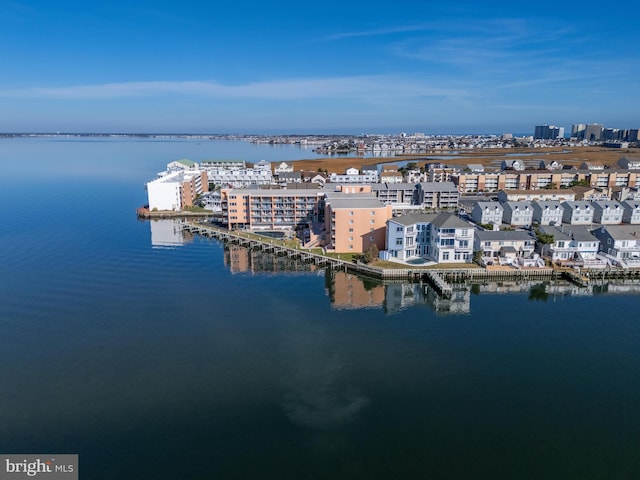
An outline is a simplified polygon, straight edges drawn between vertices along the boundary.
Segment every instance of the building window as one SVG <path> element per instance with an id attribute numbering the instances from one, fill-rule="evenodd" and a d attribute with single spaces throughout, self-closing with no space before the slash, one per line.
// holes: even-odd
<path id="1" fill-rule="evenodd" d="M 449 252 L 444 252 L 443 255 L 443 260 L 449 260 Z"/>
<path id="2" fill-rule="evenodd" d="M 396 238 L 396 245 L 402 245 L 403 243 L 403 239 L 401 238 Z"/>
<path id="3" fill-rule="evenodd" d="M 398 232 L 402 232 L 403 231 L 403 227 L 396 227 L 396 231 Z"/>
<path id="4" fill-rule="evenodd" d="M 351 235 L 349 238 L 348 236 L 348 241 L 352 242 L 353 241 L 353 237 Z"/>
<path id="5" fill-rule="evenodd" d="M 349 211 L 349 215 L 352 216 L 354 215 L 354 212 L 353 211 Z"/>
<path id="6" fill-rule="evenodd" d="M 355 223 L 354 222 L 351 218 L 348 223 L 351 224 Z"/>
<path id="7" fill-rule="evenodd" d="M 375 215 L 375 211 L 371 211 L 370 213 L 371 215 Z"/>
<path id="8" fill-rule="evenodd" d="M 353 228 L 349 228 L 348 230 L 350 233 L 354 231 L 354 229 Z"/>

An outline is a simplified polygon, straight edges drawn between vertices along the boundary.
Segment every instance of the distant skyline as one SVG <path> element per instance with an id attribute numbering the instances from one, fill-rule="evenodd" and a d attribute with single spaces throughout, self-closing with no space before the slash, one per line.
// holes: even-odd
<path id="1" fill-rule="evenodd" d="M 0 132 L 88 132 L 159 133 L 168 132 L 269 134 L 340 133 L 344 134 L 417 132 L 451 134 L 532 133 L 535 125 L 554 124 L 569 132 L 573 123 L 599 123 L 612 128 L 640 128 L 638 89 L 640 76 L 636 40 L 637 23 L 632 15 L 614 11 L 609 19 L 602 10 L 565 1 L 546 6 L 497 1 L 440 3 L 411 1 L 398 4 L 381 4 L 359 1 L 302 4 L 298 2 L 182 2 L 120 1 L 100 2 L 6 0 L 0 22 Z"/>

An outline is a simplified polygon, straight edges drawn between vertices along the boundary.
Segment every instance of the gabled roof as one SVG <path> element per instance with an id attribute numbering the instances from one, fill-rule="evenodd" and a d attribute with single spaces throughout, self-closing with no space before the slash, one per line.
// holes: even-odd
<path id="1" fill-rule="evenodd" d="M 433 225 L 439 228 L 468 228 L 473 227 L 469 223 L 461 219 L 454 214 L 447 212 L 441 212 L 443 213 L 437 214 L 436 218 L 432 221 Z"/>
<path id="2" fill-rule="evenodd" d="M 497 241 L 501 240 L 514 241 L 518 241 L 533 240 L 534 238 L 532 234 L 528 232 L 515 230 L 511 231 L 503 231 L 481 230 L 477 230 L 474 235 L 477 239 L 484 241 Z"/>
<path id="3" fill-rule="evenodd" d="M 611 237 L 617 240 L 640 240 L 640 225 L 604 225 L 600 228 L 606 231 Z"/>

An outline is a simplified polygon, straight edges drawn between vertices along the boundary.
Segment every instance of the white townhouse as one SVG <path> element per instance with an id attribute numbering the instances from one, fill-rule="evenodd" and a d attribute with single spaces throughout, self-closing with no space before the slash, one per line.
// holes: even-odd
<path id="1" fill-rule="evenodd" d="M 552 261 L 568 265 L 594 267 L 603 266 L 607 263 L 598 259 L 597 255 L 599 250 L 600 241 L 584 226 L 580 225 L 574 225 L 561 227 L 555 226 L 540 226 L 539 229 L 542 233 L 552 235 L 554 240 L 552 244 L 548 245 L 541 245 L 543 255 L 547 255 L 551 257 Z"/>
<path id="2" fill-rule="evenodd" d="M 623 223 L 630 224 L 640 224 L 640 201 L 634 200 L 626 200 L 621 203 L 624 211 L 623 216 Z"/>
<path id="3" fill-rule="evenodd" d="M 594 222 L 605 225 L 615 225 L 623 223 L 624 209 L 619 202 L 612 200 L 602 201 L 591 201 L 594 211 Z"/>
<path id="4" fill-rule="evenodd" d="M 533 222 L 542 225 L 560 225 L 562 222 L 564 209 L 559 201 L 532 201 L 533 217 Z"/>
<path id="5" fill-rule="evenodd" d="M 531 259 L 537 254 L 534 254 L 536 239 L 530 232 L 522 231 L 474 231 L 474 252 L 481 252 L 484 264 L 518 264 L 520 259 Z"/>
<path id="6" fill-rule="evenodd" d="M 284 173 L 292 173 L 294 168 L 292 163 L 285 162 L 281 162 L 276 166 L 274 168 L 274 175 L 278 176 L 279 174 Z"/>
<path id="7" fill-rule="evenodd" d="M 526 227 L 531 226 L 533 219 L 533 213 L 532 204 L 527 201 L 519 201 L 517 202 L 505 202 L 503 205 L 504 211 L 504 215 L 503 219 L 504 223 L 508 224 L 515 227 Z"/>
<path id="8" fill-rule="evenodd" d="M 474 202 L 471 213 L 471 218 L 475 223 L 485 225 L 502 225 L 504 214 L 504 209 L 501 203 L 493 201 L 486 201 L 484 202 Z"/>
<path id="9" fill-rule="evenodd" d="M 625 156 L 625 157 L 620 158 L 617 163 L 621 168 L 635 170 L 640 169 L 640 158 L 634 157 L 629 157 Z"/>
<path id="10" fill-rule="evenodd" d="M 395 259 L 405 262 L 412 259 L 421 258 L 435 261 L 439 263 L 470 263 L 473 258 L 473 249 L 474 231 L 473 226 L 450 213 L 444 212 L 437 214 L 408 214 L 392 218 L 387 221 L 387 236 L 386 241 L 387 249 L 383 257 L 389 259 Z"/>
<path id="11" fill-rule="evenodd" d="M 590 201 L 566 201 L 562 203 L 563 209 L 563 223 L 570 225 L 589 225 L 593 224 L 594 210 Z"/>
<path id="12" fill-rule="evenodd" d="M 612 257 L 616 264 L 626 267 L 640 267 L 640 226 L 636 225 L 603 225 L 592 232 L 595 237 L 599 239 L 600 243 L 600 251 Z"/>

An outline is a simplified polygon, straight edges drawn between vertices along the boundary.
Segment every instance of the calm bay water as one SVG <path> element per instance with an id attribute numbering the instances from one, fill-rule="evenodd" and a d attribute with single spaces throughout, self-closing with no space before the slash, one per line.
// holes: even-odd
<path id="1" fill-rule="evenodd" d="M 636 478 L 640 477 L 640 296 L 631 286 L 606 285 L 587 292 L 564 285 L 524 286 L 488 285 L 462 288 L 454 304 L 447 304 L 413 286 L 383 286 L 338 274 L 333 279 L 321 271 L 270 271 L 274 262 L 239 251 L 227 252 L 220 243 L 195 237 L 176 247 L 163 246 L 172 229 L 136 220 L 135 208 L 145 202 L 144 183 L 173 159 L 233 158 L 276 161 L 315 157 L 314 153 L 289 146 L 257 146 L 242 142 L 142 141 L 57 141 L 50 139 L 0 139 L 0 373 L 0 451 L 6 453 L 79 453 L 81 478 L 110 479 L 488 478 L 497 479 Z"/>

